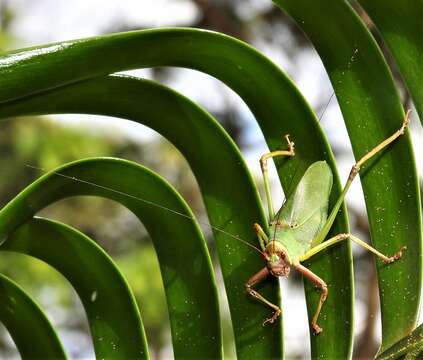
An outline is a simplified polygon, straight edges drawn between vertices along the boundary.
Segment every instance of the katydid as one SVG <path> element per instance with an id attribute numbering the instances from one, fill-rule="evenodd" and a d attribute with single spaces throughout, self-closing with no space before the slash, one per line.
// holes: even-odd
<path id="1" fill-rule="evenodd" d="M 267 169 L 267 162 L 271 157 L 286 156 L 290 157 L 295 156 L 294 143 L 290 140 L 289 135 L 285 136 L 288 146 L 288 150 L 274 151 L 263 155 L 260 160 L 264 180 L 268 209 L 271 240 L 259 224 L 253 224 L 259 240 L 261 250 L 241 238 L 210 224 L 203 224 L 213 229 L 239 241 L 261 253 L 267 262 L 266 266 L 254 275 L 246 282 L 245 286 L 248 293 L 274 310 L 273 315 L 264 321 L 263 325 L 275 322 L 281 314 L 281 309 L 254 290 L 253 286 L 262 281 L 270 275 L 277 277 L 289 275 L 291 266 L 322 289 L 318 306 L 311 322 L 312 327 L 316 334 L 322 333 L 322 328 L 318 326 L 317 321 L 323 304 L 328 294 L 327 283 L 300 263 L 330 246 L 342 241 L 349 239 L 372 252 L 385 263 L 391 263 L 401 258 L 404 247 L 390 257 L 386 256 L 366 243 L 351 234 L 339 234 L 323 242 L 331 228 L 347 192 L 353 180 L 359 172 L 362 165 L 369 159 L 403 134 L 409 123 L 409 110 L 405 116 L 403 124 L 401 128 L 374 148 L 357 162 L 352 168 L 345 186 L 328 217 L 328 205 L 332 184 L 332 171 L 325 161 L 319 161 L 314 163 L 307 169 L 295 190 L 275 215 L 270 194 L 270 188 Z M 58 172 L 52 172 L 56 175 L 101 188 L 142 201 L 188 219 L 196 220 L 193 216 L 188 215 L 130 194 Z M 27 165 L 29 167 L 44 171 L 44 169 L 35 166 Z"/>
<path id="2" fill-rule="evenodd" d="M 379 144 L 357 162 L 352 168 L 342 192 L 328 216 L 328 205 L 332 184 L 332 171 L 325 161 L 319 161 L 312 164 L 306 171 L 296 188 L 276 214 L 274 212 L 271 197 L 267 168 L 267 160 L 273 157 L 286 156 L 291 157 L 295 155 L 294 144 L 286 134 L 285 138 L 288 144 L 288 150 L 282 150 L 270 152 L 261 157 L 260 162 L 263 175 L 269 215 L 269 233 L 273 236 L 271 240 L 259 224 L 253 224 L 267 265 L 250 278 L 245 285 L 247 293 L 265 304 L 274 310 L 273 315 L 264 321 L 263 325 L 275 322 L 281 314 L 281 309 L 254 290 L 253 286 L 262 281 L 270 275 L 277 277 L 288 276 L 291 267 L 302 273 L 304 277 L 315 283 L 321 290 L 320 300 L 311 322 L 314 333 L 319 334 L 323 330 L 317 323 L 322 306 L 328 295 L 328 288 L 324 280 L 305 267 L 301 263 L 330 246 L 345 240 L 350 239 L 373 253 L 385 263 L 391 263 L 401 258 L 405 246 L 392 256 L 386 256 L 366 243 L 351 234 L 339 234 L 323 242 L 330 230 L 348 190 L 353 180 L 359 172 L 362 165 L 369 159 L 404 133 L 409 123 L 409 110 L 405 116 L 402 127 L 391 136 Z"/>

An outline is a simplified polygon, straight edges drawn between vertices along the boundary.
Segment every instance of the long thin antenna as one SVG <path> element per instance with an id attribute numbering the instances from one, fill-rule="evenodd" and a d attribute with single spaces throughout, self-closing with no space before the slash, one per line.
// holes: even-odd
<path id="1" fill-rule="evenodd" d="M 326 112 L 327 108 L 328 108 L 331 101 L 335 94 L 335 92 L 333 91 L 330 97 L 322 111 L 322 112 L 319 117 L 318 120 L 320 123 L 323 117 Z"/>
<path id="2" fill-rule="evenodd" d="M 214 230 L 237 240 L 252 248 L 261 254 L 264 255 L 262 251 L 245 240 L 224 230 L 214 226 L 208 223 L 200 221 L 193 216 L 185 214 L 176 210 L 167 207 L 149 200 L 115 189 L 92 182 L 58 172 L 53 171 L 49 174 L 54 174 L 61 177 L 74 181 L 81 183 L 99 188 L 105 190 L 127 197 L 134 199 L 169 212 L 187 219 L 196 221 L 201 225 L 209 227 Z M 25 164 L 26 167 L 31 168 L 45 173 L 49 172 L 46 169 L 29 164 Z"/>

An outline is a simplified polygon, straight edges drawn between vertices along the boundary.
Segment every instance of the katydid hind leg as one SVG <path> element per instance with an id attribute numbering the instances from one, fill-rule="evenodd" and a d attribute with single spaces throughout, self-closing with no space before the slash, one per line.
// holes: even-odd
<path id="1" fill-rule="evenodd" d="M 269 216 L 269 222 L 273 220 L 274 216 L 274 212 L 272 200 L 270 192 L 270 185 L 268 175 L 268 171 L 267 162 L 270 158 L 282 156 L 294 156 L 295 152 L 294 148 L 295 144 L 290 140 L 289 135 L 285 135 L 285 138 L 288 144 L 288 150 L 283 150 L 273 151 L 265 154 L 261 156 L 260 160 L 260 164 L 263 176 L 264 183 Z"/>
<path id="2" fill-rule="evenodd" d="M 265 267 L 254 275 L 246 282 L 245 287 L 247 293 L 258 300 L 262 302 L 274 310 L 272 317 L 268 318 L 263 322 L 263 326 L 270 323 L 271 324 L 275 322 L 281 314 L 281 308 L 276 305 L 272 303 L 266 299 L 259 293 L 252 288 L 253 286 L 262 281 L 268 277 L 270 273 L 267 267 Z"/>
<path id="3" fill-rule="evenodd" d="M 341 194 L 335 204 L 324 226 L 321 231 L 316 237 L 311 244 L 318 244 L 322 242 L 326 237 L 330 230 L 347 193 L 353 180 L 359 172 L 363 164 L 383 149 L 405 133 L 405 129 L 409 126 L 409 117 L 411 110 L 408 110 L 405 115 L 402 126 L 394 133 L 376 146 L 366 154 L 358 161 L 352 166 L 349 176 Z"/>
<path id="4" fill-rule="evenodd" d="M 316 310 L 313 316 L 312 320 L 311 325 L 316 335 L 320 334 L 323 330 L 317 323 L 318 318 L 320 314 L 323 304 L 327 298 L 328 292 L 328 288 L 326 283 L 319 277 L 307 268 L 300 264 L 293 265 L 297 270 L 303 274 L 303 276 L 307 278 L 318 286 L 321 290 L 319 302 Z"/>

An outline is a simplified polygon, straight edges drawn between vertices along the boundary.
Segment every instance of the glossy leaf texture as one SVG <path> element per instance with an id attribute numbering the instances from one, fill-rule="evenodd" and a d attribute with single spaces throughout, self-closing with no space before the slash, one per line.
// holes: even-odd
<path id="1" fill-rule="evenodd" d="M 4 275 L 0 274 L 0 299 L 1 303 L 0 310 L 0 320 L 4 325 L 13 339 L 22 359 L 39 359 L 46 358 L 65 359 L 66 355 L 59 339 L 55 331 L 44 313 L 28 294 L 15 283 Z"/>
<path id="2" fill-rule="evenodd" d="M 417 110 L 421 122 L 423 122 L 423 89 L 421 85 L 423 82 L 423 71 L 422 67 L 423 59 L 423 46 L 422 27 L 420 19 L 423 17 L 423 2 L 420 0 L 402 0 L 400 3 L 396 1 L 390 0 L 383 1 L 379 0 L 360 0 L 360 4 L 371 18 L 380 32 L 385 42 L 393 56 L 412 98 Z"/>
<path id="3" fill-rule="evenodd" d="M 310 39 L 323 62 L 329 75 L 342 111 L 355 156 L 357 160 L 372 148 L 400 128 L 404 114 L 391 74 L 374 40 L 347 1 L 339 0 L 326 1 L 282 0 L 273 1 L 289 14 Z M 382 316 L 382 351 L 406 335 L 414 328 L 419 308 L 422 270 L 421 257 L 421 220 L 420 197 L 414 158 L 408 133 L 364 166 L 360 174 L 369 219 L 372 241 L 375 247 L 387 254 L 393 254 L 402 246 L 407 246 L 409 250 L 398 263 L 388 266 L 377 262 Z"/>
<path id="4" fill-rule="evenodd" d="M 222 350 L 216 286 L 210 260 L 202 234 L 189 208 L 175 190 L 156 174 L 137 164 L 120 159 L 108 158 L 93 158 L 70 163 L 59 168 L 55 171 L 46 174 L 26 188 L 0 211 L 0 236 L 5 242 L 3 246 L 7 246 L 8 239 L 7 234 L 31 219 L 37 211 L 58 200 L 72 196 L 81 195 L 102 196 L 118 202 L 133 212 L 144 224 L 152 239 L 158 257 L 167 300 L 172 336 L 173 349 L 175 358 L 220 358 Z M 163 208 L 164 206 L 184 215 L 175 217 L 173 213 Z M 191 266 L 186 266 L 186 259 L 190 259 Z"/>
<path id="5" fill-rule="evenodd" d="M 239 156 L 230 156 L 230 148 L 216 138 L 222 137 L 220 128 L 214 125 L 215 133 L 214 140 L 210 137 L 205 140 L 205 129 L 202 130 L 203 134 L 200 138 L 197 128 L 202 123 L 210 122 L 206 116 L 195 108 L 188 113 L 188 105 L 182 112 L 180 107 L 184 99 L 174 96 L 176 101 L 163 103 L 163 98 L 170 98 L 171 92 L 166 96 L 160 95 L 165 89 L 147 81 L 142 81 L 114 76 L 103 80 L 95 80 L 58 89 L 47 94 L 10 104 L 4 104 L 1 116 L 17 115 L 27 112 L 37 113 L 64 112 L 85 112 L 118 116 L 140 121 L 160 132 L 176 145 L 189 162 L 200 185 L 212 224 L 232 234 L 240 235 L 240 229 L 244 231 L 240 236 L 244 239 L 249 239 L 257 246 L 257 241 L 251 229 L 251 224 L 259 221 L 247 212 L 248 188 L 240 186 L 249 179 L 248 172 L 240 166 L 234 168 L 234 164 L 242 164 Z M 244 291 L 243 283 L 263 265 L 262 260 L 251 253 L 248 248 L 225 235 L 218 232 L 217 244 L 222 250 L 223 265 L 229 264 L 231 274 L 236 270 L 240 276 L 229 278 L 228 293 L 233 292 L 235 306 L 242 312 L 232 313 L 233 322 L 242 329 L 248 320 L 252 333 L 266 331 L 275 336 L 275 329 L 256 327 L 268 314 L 268 310 L 261 305 L 247 298 Z M 177 134 L 167 122 L 171 120 L 181 124 L 192 119 L 197 124 L 185 125 Z M 222 205 L 226 201 L 228 208 L 232 208 L 230 221 L 222 217 Z M 217 191 L 221 191 L 219 209 L 215 210 Z M 224 182 L 220 175 L 224 170 L 228 177 L 228 183 Z M 151 106 L 139 107 L 139 98 Z M 203 162 L 203 157 L 198 156 L 202 151 L 207 155 L 207 163 Z M 252 339 L 258 355 L 259 341 Z M 209 152 L 209 145 L 218 143 L 213 152 Z M 235 255 L 245 256 L 240 264 Z M 253 311 L 254 315 L 246 318 L 245 314 Z M 207 168 L 219 169 L 211 174 Z M 243 211 L 239 213 L 239 204 L 243 204 Z M 236 251 L 230 251 L 234 246 L 239 246 Z M 250 193 L 255 191 L 251 184 Z M 339 282 L 346 280 L 340 276 Z M 237 183 L 236 191 L 232 184 Z M 245 329 L 241 341 L 246 335 Z M 247 306 L 242 308 L 244 301 Z M 209 192 L 215 196 L 209 197 Z M 105 99 L 101 101 L 93 99 Z"/>
<path id="6" fill-rule="evenodd" d="M 82 302 L 87 316 L 95 352 L 97 358 L 130 359 L 128 358 L 148 359 L 148 350 L 143 327 L 137 306 L 133 296 L 125 280 L 108 255 L 93 241 L 81 233 L 65 225 L 45 219 L 33 218 L 14 231 L 0 248 L 0 251 L 11 251 L 29 255 L 43 261 L 52 266 L 64 276 L 74 288 Z M 29 343 L 34 341 L 30 336 L 26 336 Z"/>
<path id="7" fill-rule="evenodd" d="M 251 223 L 260 222 L 263 218 L 257 192 L 240 154 L 235 145 L 212 117 L 187 99 L 172 91 L 151 81 L 143 81 L 120 76 L 113 76 L 102 79 L 93 80 L 57 89 L 46 94 L 19 101 L 3 107 L 3 116 L 13 116 L 31 113 L 43 114 L 50 113 L 69 113 L 78 112 L 116 116 L 138 121 L 159 132 L 175 145 L 189 163 L 200 186 L 211 223 L 219 229 L 217 233 L 217 246 L 222 255 L 221 264 L 227 288 L 227 294 L 232 310 L 232 321 L 245 330 L 237 337 L 245 346 L 255 344 L 253 353 L 257 356 L 280 356 L 280 327 L 267 328 L 267 337 L 263 339 L 258 337 L 257 323 L 261 324 L 263 318 L 268 314 L 267 309 L 248 298 L 245 293 L 243 282 L 263 264 L 261 255 L 232 237 L 236 235 L 257 245 Z M 269 295 L 272 288 L 269 283 L 266 289 Z M 180 215 L 170 214 L 176 218 Z M 157 217 L 156 222 L 162 222 Z M 182 263 L 186 264 L 186 257 Z"/>
<path id="8" fill-rule="evenodd" d="M 376 357 L 376 360 L 393 360 L 404 357 L 404 355 L 411 354 L 411 356 L 418 355 L 423 355 L 423 325 L 420 325 L 409 335 L 399 341 L 392 346 Z M 412 359 L 418 359 L 422 357 L 420 357 L 416 356 Z"/>
<path id="9" fill-rule="evenodd" d="M 151 66 L 180 66 L 200 70 L 221 80 L 241 96 L 256 117 L 271 151 L 284 146 L 282 135 L 289 133 L 297 143 L 296 156 L 292 159 L 275 161 L 284 188 L 288 193 L 292 191 L 307 167 L 314 161 L 326 159 L 335 173 L 335 184 L 331 198 L 332 205 L 341 191 L 331 151 L 318 124 L 316 117 L 292 83 L 275 65 L 248 45 L 224 35 L 201 30 L 177 28 L 132 32 L 57 44 L 12 54 L 0 59 L 0 71 L 5 88 L 0 89 L 0 100 L 8 101 L 84 79 L 127 69 Z M 231 306 L 238 358 L 281 357 L 279 342 L 281 334 L 278 330 L 258 327 L 266 313 L 261 305 L 245 299 L 243 282 L 263 265 L 259 260 L 252 260 L 251 255 L 240 255 L 242 262 L 232 260 L 242 248 L 215 231 L 224 278 L 230 304 L 241 304 Z M 351 352 L 352 334 L 352 273 L 350 248 L 348 244 L 343 244 L 328 251 L 329 256 L 320 256 L 312 270 L 322 273 L 330 285 L 331 293 L 326 312 L 342 303 L 337 317 L 325 316 L 322 324 L 327 330 L 318 340 L 329 345 L 336 356 L 344 357 Z M 256 244 L 255 236 L 250 229 L 253 222 L 265 223 L 261 210 L 244 215 L 245 196 L 257 196 L 246 191 L 240 200 L 228 207 L 225 197 L 205 195 L 205 199 L 212 201 L 217 198 L 215 209 L 216 217 L 208 215 L 213 226 L 220 227 Z M 333 233 L 349 231 L 345 214 L 340 214 L 334 227 Z M 229 195 L 244 182 L 228 176 L 231 186 Z M 317 300 L 314 289 L 309 289 L 306 296 L 314 298 L 313 307 Z M 343 341 L 334 343 L 331 339 L 340 334 Z M 242 221 L 239 227 L 238 218 L 244 216 L 248 221 Z M 270 298 L 273 302 L 277 298 L 274 292 Z M 9 106 L 19 108 L 18 101 Z M 263 293 L 269 297 L 270 293 L 266 288 Z M 226 244 L 231 248 L 230 254 L 225 248 Z M 213 153 L 220 149 L 213 145 Z M 62 68 L 73 69 L 65 73 Z M 239 204 L 243 204 L 243 211 L 239 210 Z M 214 155 L 208 151 L 206 158 Z M 218 183 L 223 181 L 219 173 Z M 130 109 L 134 113 L 135 104 Z M 5 110 L 1 116 L 9 114 Z M 220 186 L 227 185 L 226 180 Z"/>

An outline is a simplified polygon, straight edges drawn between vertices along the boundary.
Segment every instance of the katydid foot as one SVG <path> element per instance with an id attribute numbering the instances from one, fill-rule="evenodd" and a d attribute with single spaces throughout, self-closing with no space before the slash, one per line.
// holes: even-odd
<path id="1" fill-rule="evenodd" d="M 314 333 L 315 335 L 319 335 L 323 330 L 320 326 L 315 323 L 316 324 L 312 324 L 312 329 L 313 327 Z"/>
<path id="2" fill-rule="evenodd" d="M 402 257 L 403 251 L 405 251 L 407 248 L 407 246 L 402 246 L 401 249 L 392 256 L 381 260 L 386 264 L 390 264 L 398 260 Z"/>
<path id="3" fill-rule="evenodd" d="M 264 326 L 268 324 L 272 324 L 278 319 L 282 312 L 281 312 L 280 308 L 279 308 L 275 310 L 272 317 L 267 319 L 263 322 L 262 326 Z"/>

